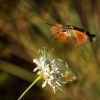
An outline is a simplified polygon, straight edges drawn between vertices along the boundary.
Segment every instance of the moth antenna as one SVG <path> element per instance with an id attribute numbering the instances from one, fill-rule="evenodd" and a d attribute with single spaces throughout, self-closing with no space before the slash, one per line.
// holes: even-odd
<path id="1" fill-rule="evenodd" d="M 55 25 L 48 23 L 45 24 L 52 26 L 56 26 Z"/>
<path id="2" fill-rule="evenodd" d="M 47 25 L 59 27 L 59 26 L 52 24 L 46 23 Z"/>

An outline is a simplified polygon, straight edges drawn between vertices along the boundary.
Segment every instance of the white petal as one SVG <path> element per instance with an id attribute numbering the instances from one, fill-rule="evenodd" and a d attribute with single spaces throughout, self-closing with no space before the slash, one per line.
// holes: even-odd
<path id="1" fill-rule="evenodd" d="M 42 88 L 44 88 L 46 86 L 47 82 L 48 81 L 44 81 L 43 85 L 42 83 Z"/>
<path id="2" fill-rule="evenodd" d="M 56 81 L 57 85 L 61 86 L 61 85 L 58 81 L 57 83 Z"/>
<path id="3" fill-rule="evenodd" d="M 37 59 L 33 59 L 34 64 L 35 63 L 39 61 Z"/>
<path id="4" fill-rule="evenodd" d="M 38 70 L 37 75 L 40 75 L 41 73 L 41 71 L 39 71 Z"/>
<path id="5" fill-rule="evenodd" d="M 39 68 L 37 67 L 32 71 L 34 72 Z"/>

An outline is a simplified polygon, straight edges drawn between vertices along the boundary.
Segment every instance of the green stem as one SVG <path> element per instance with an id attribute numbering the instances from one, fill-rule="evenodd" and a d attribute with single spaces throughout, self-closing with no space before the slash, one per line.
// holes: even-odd
<path id="1" fill-rule="evenodd" d="M 31 85 L 25 90 L 17 100 L 21 100 L 21 99 L 29 90 L 37 81 L 41 79 L 41 76 L 38 76 L 35 81 L 33 81 Z"/>

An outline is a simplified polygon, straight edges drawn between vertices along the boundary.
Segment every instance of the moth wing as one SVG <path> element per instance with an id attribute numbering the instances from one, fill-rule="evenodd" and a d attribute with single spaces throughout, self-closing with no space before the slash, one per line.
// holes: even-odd
<path id="1" fill-rule="evenodd" d="M 62 42 L 64 42 L 68 40 L 69 38 L 69 36 L 67 36 L 63 33 L 61 33 L 62 28 L 62 24 L 58 24 L 56 25 L 51 27 L 51 31 L 54 36 L 59 40 Z"/>
<path id="2" fill-rule="evenodd" d="M 89 41 L 90 41 L 89 36 L 82 32 L 75 30 L 73 31 L 74 35 L 75 39 L 76 37 L 77 42 L 77 46 L 79 46 Z"/>
<path id="3" fill-rule="evenodd" d="M 54 34 L 59 33 L 62 28 L 62 25 L 61 24 L 57 24 L 57 25 L 51 27 L 51 31 L 53 35 Z"/>
<path id="4" fill-rule="evenodd" d="M 62 42 L 66 42 L 69 38 L 69 36 L 66 36 L 66 35 L 62 33 L 61 35 L 61 33 L 57 33 L 55 36 L 58 40 Z"/>

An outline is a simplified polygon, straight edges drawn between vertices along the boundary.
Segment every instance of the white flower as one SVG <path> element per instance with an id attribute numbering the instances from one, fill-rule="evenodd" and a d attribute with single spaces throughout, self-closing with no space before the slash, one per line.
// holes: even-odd
<path id="1" fill-rule="evenodd" d="M 55 93 L 57 89 L 63 90 L 60 88 L 63 83 L 66 83 L 63 81 L 64 77 L 63 73 L 61 72 L 62 70 L 62 62 L 64 62 L 60 59 L 56 60 L 55 59 L 53 60 L 49 59 L 49 57 L 52 51 L 51 51 L 49 55 L 45 56 L 47 55 L 41 50 L 38 51 L 42 53 L 42 56 L 39 58 L 33 59 L 33 62 L 36 63 L 37 67 L 32 71 L 35 71 L 33 72 L 38 71 L 37 74 L 37 75 L 41 75 L 44 81 L 44 84 L 43 82 L 42 87 L 45 87 L 47 84 L 51 86 L 53 90 L 54 94 Z"/>

